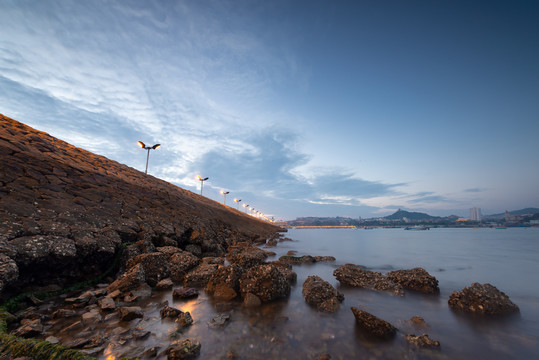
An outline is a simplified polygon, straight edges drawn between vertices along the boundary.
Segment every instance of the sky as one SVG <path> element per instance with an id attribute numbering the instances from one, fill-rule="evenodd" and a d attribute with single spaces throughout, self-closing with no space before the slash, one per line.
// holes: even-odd
<path id="1" fill-rule="evenodd" d="M 148 173 L 194 192 L 201 191 L 196 175 L 210 178 L 204 184 L 204 196 L 223 202 L 222 190 L 229 191 L 228 206 L 234 197 L 277 220 L 308 216 L 340 216 L 369 218 L 389 215 L 399 209 L 441 215 L 468 216 L 470 207 L 480 207 L 484 215 L 539 205 L 539 1 L 416 1 L 218 0 L 214 1 L 0 0 L 0 113 L 87 150 L 144 171 L 147 152 L 136 146 L 139 139 L 150 146 L 159 143 L 161 147 L 150 152 Z"/>

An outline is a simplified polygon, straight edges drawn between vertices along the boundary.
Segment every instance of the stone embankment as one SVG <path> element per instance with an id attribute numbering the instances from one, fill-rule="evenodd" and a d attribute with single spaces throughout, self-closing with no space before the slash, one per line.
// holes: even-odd
<path id="1" fill-rule="evenodd" d="M 256 241 L 263 242 L 280 229 L 235 210 L 124 165 L 76 147 L 0 114 L 0 161 L 2 168 L 0 175 L 0 297 L 5 298 L 19 292 L 37 289 L 58 289 L 78 281 L 91 279 L 109 268 L 123 247 L 121 270 L 128 270 L 129 276 L 142 278 L 141 268 L 148 285 L 153 286 L 169 275 L 174 280 L 181 280 L 193 264 L 202 267 L 192 281 L 204 283 L 214 264 L 197 264 L 199 258 L 223 256 L 234 243 Z"/>

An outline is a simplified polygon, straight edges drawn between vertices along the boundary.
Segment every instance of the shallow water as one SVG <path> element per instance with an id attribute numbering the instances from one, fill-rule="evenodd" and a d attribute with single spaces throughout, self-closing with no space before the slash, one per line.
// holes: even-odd
<path id="1" fill-rule="evenodd" d="M 320 353 L 330 353 L 333 359 L 519 359 L 534 358 L 539 351 L 539 289 L 535 278 L 539 271 L 539 228 L 498 230 L 490 229 L 432 229 L 428 231 L 405 231 L 400 229 L 348 230 L 292 230 L 286 235 L 295 241 L 279 243 L 272 251 L 277 253 L 270 261 L 292 250 L 299 255 L 332 255 L 337 259 L 335 263 L 321 263 L 293 266 L 299 278 L 288 299 L 264 305 L 255 309 L 244 308 L 239 302 L 216 303 L 202 291 L 197 299 L 185 301 L 173 300 L 170 291 L 152 293 L 152 297 L 137 305 L 145 307 L 144 320 L 132 320 L 129 326 L 152 332 L 146 339 L 138 341 L 129 338 L 122 347 L 110 344 L 99 358 L 111 360 L 122 355 L 135 355 L 153 346 L 160 346 L 162 351 L 174 338 L 189 338 L 202 342 L 200 359 L 224 359 L 230 351 L 242 359 L 315 359 Z M 332 274 L 335 268 L 346 263 L 362 264 L 373 270 L 383 272 L 420 266 L 438 279 L 441 291 L 439 295 L 424 295 L 407 292 L 403 298 L 385 293 L 353 288 L 342 288 Z M 506 293 L 521 309 L 520 315 L 497 319 L 484 319 L 456 314 L 448 308 L 447 301 L 452 291 L 460 290 L 473 282 L 490 283 Z M 302 296 L 302 284 L 309 275 L 317 275 L 330 282 L 346 296 L 340 310 L 334 314 L 319 313 L 307 305 Z M 390 322 L 400 330 L 396 338 L 388 342 L 381 342 L 368 338 L 356 325 L 350 306 L 358 307 Z M 191 313 L 195 323 L 180 333 L 176 333 L 177 325 L 168 319 L 161 320 L 159 312 L 165 299 L 172 306 Z M 419 335 L 424 332 L 441 343 L 441 350 L 414 350 L 409 348 L 404 338 L 404 334 L 413 333 Z M 230 314 L 232 320 L 222 329 L 212 329 L 207 326 L 213 316 L 222 313 Z M 427 330 L 419 331 L 406 322 L 414 315 L 422 316 L 430 326 Z M 107 332 L 97 327 L 92 333 Z M 67 324 L 58 322 L 55 326 L 61 328 Z M 118 330 L 126 325 L 118 322 Z"/>

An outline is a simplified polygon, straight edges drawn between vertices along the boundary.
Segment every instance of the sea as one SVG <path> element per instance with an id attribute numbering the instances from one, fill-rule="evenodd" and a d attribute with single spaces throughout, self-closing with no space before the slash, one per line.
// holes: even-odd
<path id="1" fill-rule="evenodd" d="M 539 228 L 513 228 L 501 229 L 479 228 L 434 228 L 424 231 L 407 231 L 403 229 L 374 228 L 370 229 L 293 229 L 284 235 L 292 239 L 267 249 L 277 253 L 267 261 L 275 260 L 291 251 L 298 256 L 306 255 L 335 256 L 336 262 L 322 262 L 293 266 L 298 278 L 288 298 L 255 308 L 246 308 L 239 302 L 215 302 L 202 291 L 197 299 L 186 301 L 174 300 L 169 292 L 151 298 L 148 309 L 156 303 L 154 313 L 148 313 L 147 317 L 157 319 L 146 327 L 154 334 L 146 340 L 145 347 L 163 345 L 170 341 L 171 336 L 194 339 L 202 343 L 200 359 L 316 359 L 329 353 L 331 359 L 535 359 L 539 357 Z M 407 291 L 404 296 L 364 289 L 342 287 L 333 275 L 335 268 L 346 263 L 362 265 L 371 270 L 383 273 L 394 270 L 422 267 L 439 280 L 440 294 L 426 295 Z M 449 295 L 475 282 L 489 283 L 505 293 L 520 309 L 520 313 L 510 316 L 487 318 L 454 312 L 448 306 Z M 332 314 L 322 313 L 307 305 L 302 295 L 302 284 L 309 275 L 317 275 L 335 286 L 345 297 L 338 312 Z M 399 329 L 396 337 L 388 341 L 377 340 L 369 336 L 356 323 L 350 307 L 357 307 L 389 322 Z M 193 325 L 180 333 L 174 333 L 175 324 L 159 320 L 159 303 L 166 301 L 177 308 L 190 312 L 195 321 Z M 439 349 L 415 349 L 404 339 L 407 334 L 420 335 L 424 333 L 441 344 Z M 213 317 L 220 314 L 230 315 L 230 321 L 221 328 L 208 327 Z M 427 328 L 417 329 L 409 320 L 414 316 L 421 316 L 427 324 Z M 104 354 L 119 354 L 116 350 Z"/>

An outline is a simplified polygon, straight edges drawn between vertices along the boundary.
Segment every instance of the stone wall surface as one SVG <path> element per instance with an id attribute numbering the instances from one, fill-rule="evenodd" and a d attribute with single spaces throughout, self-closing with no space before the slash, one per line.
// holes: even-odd
<path id="1" fill-rule="evenodd" d="M 53 284 L 64 285 L 93 277 L 109 267 L 123 243 L 137 243 L 124 255 L 123 264 L 132 257 L 145 253 L 155 252 L 155 247 L 171 246 L 192 252 L 199 257 L 224 255 L 230 245 L 243 241 L 254 242 L 272 236 L 280 229 L 270 224 L 253 218 L 231 208 L 119 163 L 76 147 L 0 114 L 0 297 L 26 288 Z"/>

